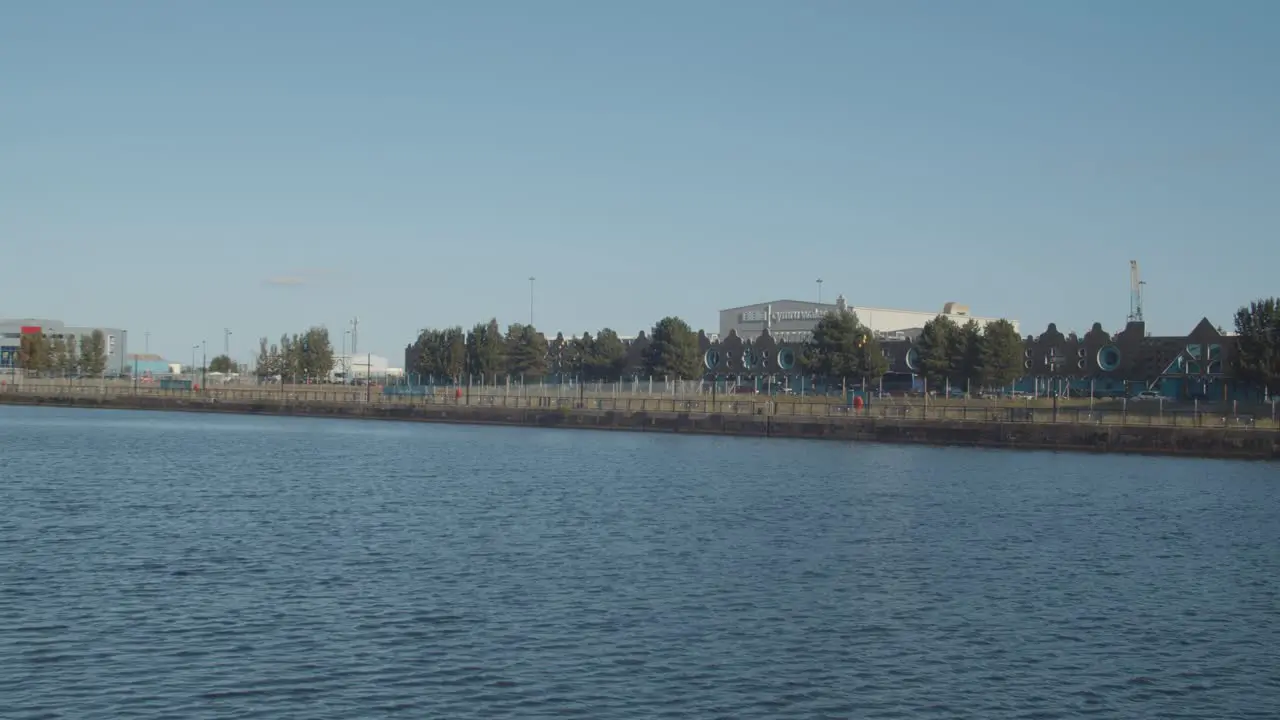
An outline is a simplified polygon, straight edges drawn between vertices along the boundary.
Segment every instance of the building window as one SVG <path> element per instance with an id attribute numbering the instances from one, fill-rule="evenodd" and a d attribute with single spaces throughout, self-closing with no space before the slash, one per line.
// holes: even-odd
<path id="1" fill-rule="evenodd" d="M 108 339 L 107 348 L 107 355 L 111 355 L 115 354 L 115 341 L 116 339 L 114 335 L 109 335 L 107 339 Z"/>

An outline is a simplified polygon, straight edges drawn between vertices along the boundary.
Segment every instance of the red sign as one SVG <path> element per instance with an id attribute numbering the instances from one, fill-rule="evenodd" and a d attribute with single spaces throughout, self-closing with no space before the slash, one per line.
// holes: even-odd
<path id="1" fill-rule="evenodd" d="M 22 326 L 20 330 L 21 334 L 39 334 L 42 332 L 42 328 L 39 326 Z"/>

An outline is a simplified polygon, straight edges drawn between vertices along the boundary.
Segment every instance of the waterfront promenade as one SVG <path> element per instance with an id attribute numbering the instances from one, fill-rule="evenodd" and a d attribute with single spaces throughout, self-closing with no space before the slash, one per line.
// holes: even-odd
<path id="1" fill-rule="evenodd" d="M 261 402 L 295 404 L 332 403 L 403 407 L 436 406 L 452 407 L 591 410 L 630 413 L 685 413 L 826 418 L 867 418 L 979 422 L 1016 422 L 1259 429 L 1280 429 L 1277 404 L 1202 404 L 1179 402 L 1068 399 L 1004 399 L 895 397 L 870 401 L 870 406 L 857 411 L 838 397 L 821 395 L 743 395 L 658 389 L 650 392 L 645 383 L 585 386 L 511 386 L 439 387 L 426 394 L 388 394 L 379 386 L 247 383 L 214 385 L 195 390 L 167 390 L 153 384 L 137 384 L 124 380 L 38 380 L 0 383 L 0 394 L 87 398 L 145 397 L 226 402 Z"/>
<path id="2" fill-rule="evenodd" d="M 309 416 L 432 422 L 842 440 L 1009 448 L 1144 453 L 1233 458 L 1280 459 L 1280 433 L 1271 417 L 1258 415 L 1274 408 L 1264 405 L 1248 415 L 1223 408 L 1190 409 L 1155 403 L 1095 403 L 1093 408 L 1071 402 L 955 400 L 925 402 L 921 400 L 880 401 L 858 410 L 830 398 L 689 395 L 672 397 L 652 394 L 540 393 L 494 388 L 443 391 L 424 396 L 390 396 L 373 387 L 319 386 L 226 386 L 190 391 L 115 383 L 28 383 L 0 386 L 0 404 Z"/>

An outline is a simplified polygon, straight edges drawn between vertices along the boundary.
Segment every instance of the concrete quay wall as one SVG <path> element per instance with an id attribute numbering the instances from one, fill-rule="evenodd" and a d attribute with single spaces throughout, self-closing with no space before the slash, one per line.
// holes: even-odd
<path id="1" fill-rule="evenodd" d="M 846 418 L 658 412 L 627 412 L 606 410 L 517 408 L 435 405 L 418 406 L 310 401 L 294 402 L 275 400 L 217 400 L 194 397 L 33 395 L 0 392 L 0 404 L 132 410 L 176 411 L 390 420 L 449 423 L 698 434 L 1004 448 L 1176 455 L 1192 457 L 1280 460 L 1280 431 L 1263 429 L 1109 425 L 1062 423 L 914 420 L 852 417 Z"/>

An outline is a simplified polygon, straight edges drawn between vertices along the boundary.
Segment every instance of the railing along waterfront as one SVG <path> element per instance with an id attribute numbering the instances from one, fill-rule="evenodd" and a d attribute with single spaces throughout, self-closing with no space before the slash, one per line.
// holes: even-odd
<path id="1" fill-rule="evenodd" d="M 874 400 L 860 409 L 830 397 L 708 395 L 672 396 L 653 394 L 606 394 L 581 392 L 533 393 L 528 387 L 515 391 L 497 387 L 440 389 L 417 395 L 385 394 L 380 387 L 331 385 L 226 385 L 189 389 L 165 389 L 156 385 L 85 381 L 28 381 L 0 384 L 0 392 L 52 397 L 147 397 L 244 402 L 369 404 L 396 407 L 449 406 L 639 413 L 672 413 L 802 417 L 816 420 L 850 418 L 952 422 L 1045 423 L 1259 429 L 1278 429 L 1275 403 L 1251 407 L 1254 412 L 1240 412 L 1238 406 L 1214 407 L 1179 403 L 1099 401 L 1091 407 L 1078 400 L 1065 400 L 1054 407 L 1052 401 L 898 398 Z"/>

